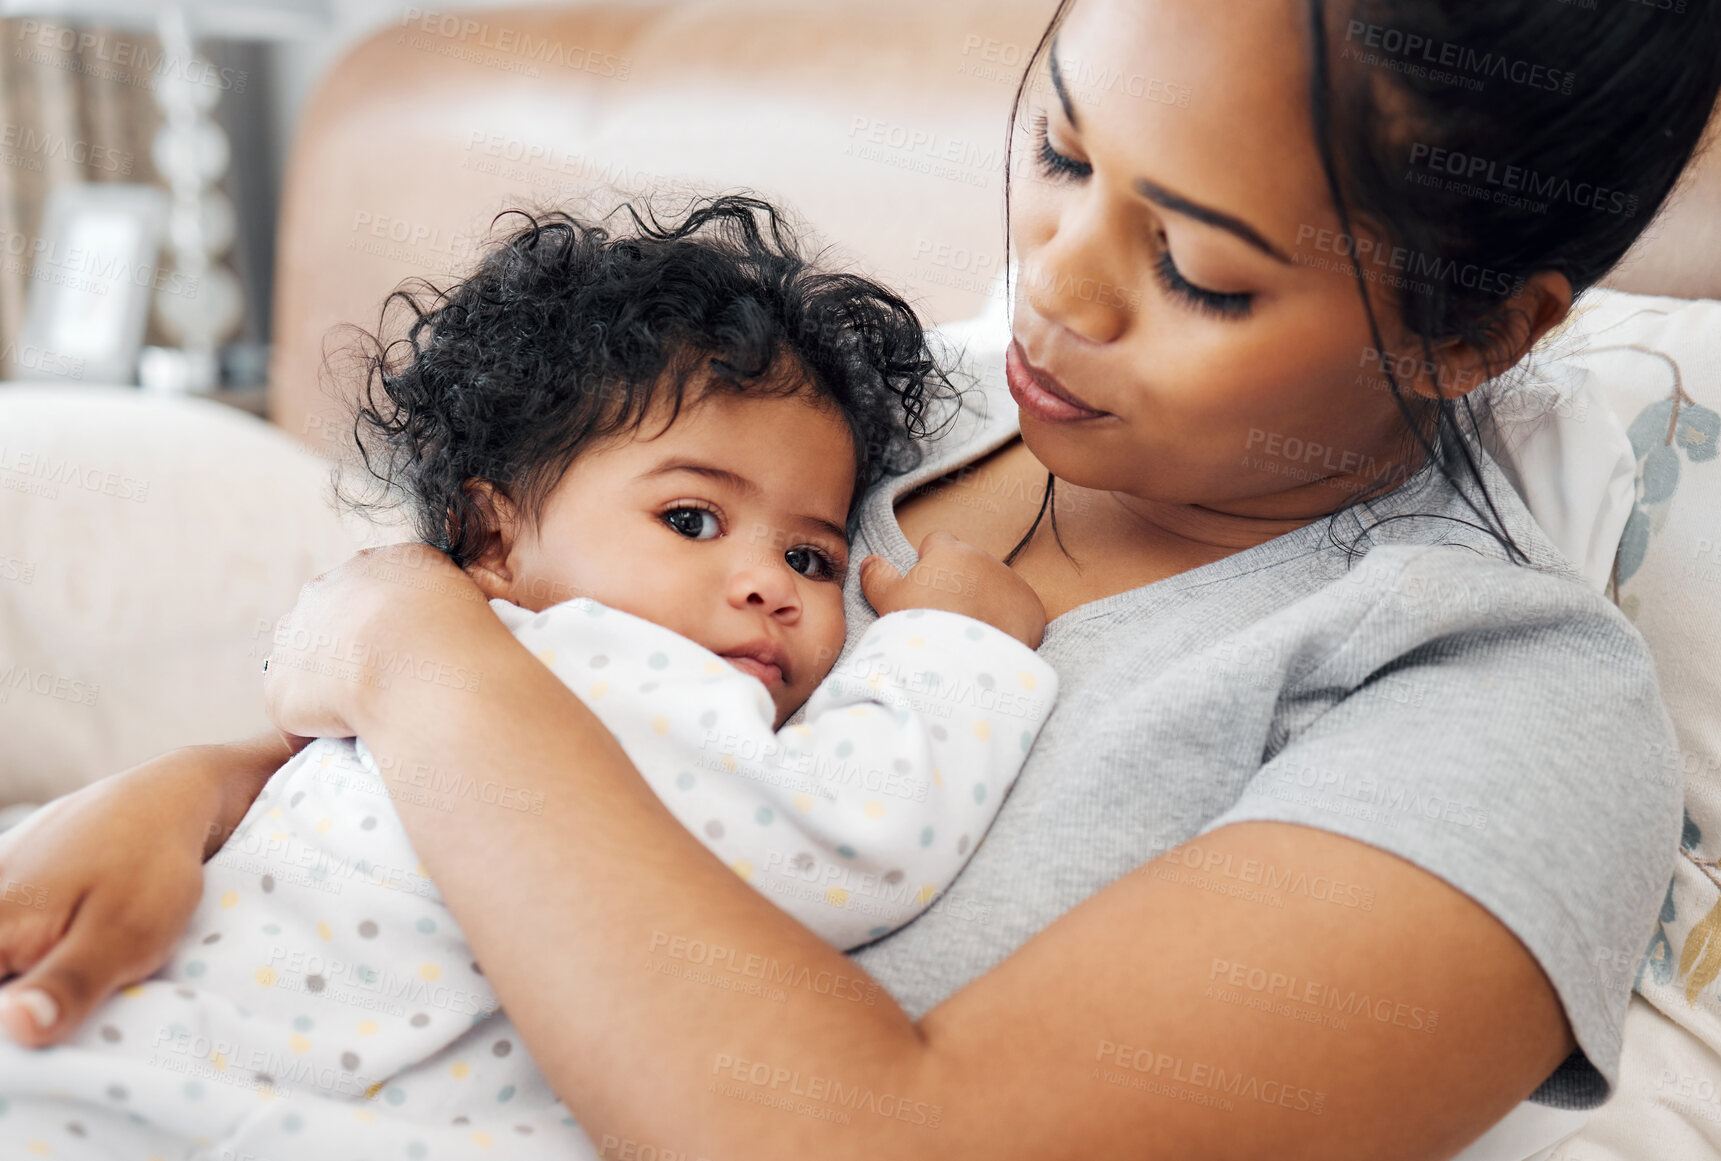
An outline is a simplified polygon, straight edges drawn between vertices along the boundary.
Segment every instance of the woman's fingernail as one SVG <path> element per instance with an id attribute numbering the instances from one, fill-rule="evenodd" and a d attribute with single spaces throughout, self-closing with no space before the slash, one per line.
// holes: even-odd
<path id="1" fill-rule="evenodd" d="M 34 988 L 20 988 L 0 992 L 0 1001 L 23 1008 L 39 1031 L 47 1030 L 57 1021 L 59 1013 L 58 1003 L 48 993 Z"/>

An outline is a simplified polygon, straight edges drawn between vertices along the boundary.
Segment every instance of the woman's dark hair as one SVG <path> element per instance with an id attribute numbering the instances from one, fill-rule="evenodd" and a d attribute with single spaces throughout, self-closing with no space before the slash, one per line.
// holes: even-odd
<path id="1" fill-rule="evenodd" d="M 906 302 L 866 278 L 818 268 L 777 210 L 757 198 L 733 195 L 698 200 L 678 219 L 664 224 L 648 203 L 625 203 L 608 217 L 626 212 L 632 228 L 618 233 L 562 212 L 507 211 L 495 220 L 520 222 L 485 253 L 470 277 L 443 290 L 419 280 L 385 299 L 377 335 L 363 334 L 353 351 L 365 380 L 354 406 L 354 433 L 364 465 L 387 495 L 369 501 L 343 491 L 341 499 L 361 510 L 401 502 L 419 536 L 463 566 L 475 559 L 490 527 L 485 496 L 470 483 L 486 481 L 532 520 L 577 455 L 600 442 L 635 433 L 658 405 L 668 402 L 670 421 L 708 389 L 780 396 L 806 390 L 831 404 L 847 420 L 856 453 L 854 501 L 876 480 L 914 467 L 933 407 L 954 388 L 928 349 L 921 321 Z M 381 338 L 403 322 L 405 334 L 390 341 Z"/>
<path id="2" fill-rule="evenodd" d="M 1411 270 L 1397 307 L 1406 330 L 1420 339 L 1425 367 L 1438 366 L 1434 344 L 1455 336 L 1488 355 L 1495 374 L 1509 369 L 1506 339 L 1514 330 L 1508 301 L 1530 276 L 1549 270 L 1565 275 L 1576 295 L 1594 285 L 1621 259 L 1661 208 L 1701 142 L 1721 91 L 1721 5 L 1712 0 L 1592 0 L 1588 4 L 1546 0 L 1305 0 L 1311 72 L 1308 101 L 1321 163 L 1344 237 L 1356 237 L 1355 222 L 1380 235 Z M 1473 478 L 1497 528 L 1485 527 L 1513 557 L 1527 558 L 1500 521 L 1471 446 L 1492 419 L 1483 391 L 1413 405 L 1406 398 L 1391 359 L 1380 365 L 1406 425 L 1406 452 L 1414 442 L 1427 456 L 1416 477 L 1436 469 L 1482 517 L 1456 478 L 1460 469 Z M 1062 0 L 1018 85 L 1013 117 L 1074 0 Z M 1378 352 L 1386 349 L 1357 244 L 1346 252 Z M 1329 539 L 1340 513 L 1407 481 L 1389 476 L 1353 495 L 1331 516 Z"/>

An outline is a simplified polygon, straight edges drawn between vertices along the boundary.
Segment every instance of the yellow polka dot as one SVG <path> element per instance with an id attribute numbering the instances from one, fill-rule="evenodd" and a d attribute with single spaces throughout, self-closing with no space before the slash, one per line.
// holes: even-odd
<path id="1" fill-rule="evenodd" d="M 267 817 L 279 819 L 284 817 L 284 811 L 280 808 L 273 808 L 266 812 Z"/>
<path id="2" fill-rule="evenodd" d="M 592 684 L 589 689 L 588 693 L 591 698 L 601 698 L 606 695 L 610 684 L 606 681 L 599 681 Z"/>
<path id="3" fill-rule="evenodd" d="M 937 887 L 933 884 L 926 884 L 917 892 L 916 899 L 919 903 L 925 904 L 930 902 L 937 895 Z"/>
<path id="4" fill-rule="evenodd" d="M 319 771 L 325 770 L 330 764 L 333 758 L 333 751 L 326 751 L 323 755 L 321 762 L 319 766 Z"/>
<path id="5" fill-rule="evenodd" d="M 365 1095 L 366 1099 L 375 1099 L 384 1086 L 385 1081 L 379 1081 L 365 1089 Z"/>
<path id="6" fill-rule="evenodd" d="M 841 907 L 846 904 L 849 894 L 845 889 L 838 887 L 831 887 L 825 891 L 825 900 L 829 905 Z"/>
<path id="7" fill-rule="evenodd" d="M 289 1037 L 288 1046 L 291 1052 L 298 1055 L 303 1055 L 309 1052 L 311 1047 L 309 1039 L 302 1035 L 294 1035 Z"/>
<path id="8" fill-rule="evenodd" d="M 1024 690 L 1034 690 L 1037 685 L 1037 680 L 1033 673 L 1029 671 L 1024 670 L 1017 673 L 1019 683 Z"/>
<path id="9" fill-rule="evenodd" d="M 26 1144 L 26 1148 L 33 1153 L 42 1156 L 51 1156 L 51 1148 L 47 1143 L 37 1140 L 32 1140 Z"/>
<path id="10" fill-rule="evenodd" d="M 753 865 L 747 860 L 741 859 L 731 864 L 731 869 L 741 878 L 745 881 L 751 879 L 754 871 Z"/>
<path id="11" fill-rule="evenodd" d="M 793 803 L 794 807 L 797 812 L 806 813 L 811 811 L 814 804 L 814 800 L 812 795 L 805 793 L 799 793 L 794 796 Z"/>
<path id="12" fill-rule="evenodd" d="M 925 638 L 918 636 L 907 639 L 906 644 L 908 648 L 921 648 L 925 643 Z"/>
<path id="13" fill-rule="evenodd" d="M 366 1020 L 360 1022 L 357 1026 L 357 1033 L 363 1036 L 367 1036 L 375 1034 L 378 1030 L 379 1026 L 373 1021 Z"/>
<path id="14" fill-rule="evenodd" d="M 875 800 L 867 802 L 864 807 L 864 813 L 870 819 L 879 819 L 884 817 L 885 813 L 885 806 L 881 801 Z"/>
<path id="15" fill-rule="evenodd" d="M 331 828 L 333 823 L 331 818 L 324 818 L 317 821 L 315 828 L 317 835 L 325 835 Z"/>
<path id="16" fill-rule="evenodd" d="M 719 675 L 723 673 L 727 667 L 724 663 L 714 660 L 707 660 L 704 664 L 704 672 L 708 675 Z"/>
<path id="17" fill-rule="evenodd" d="M 289 837 L 286 832 L 274 831 L 269 834 L 270 841 L 276 844 L 283 844 L 287 842 Z"/>
<path id="18" fill-rule="evenodd" d="M 486 1133 L 478 1131 L 471 1134 L 475 1144 L 482 1148 L 489 1148 L 492 1143 L 492 1138 Z"/>
<path id="19" fill-rule="evenodd" d="M 452 1077 L 457 1080 L 462 1080 L 467 1078 L 470 1073 L 470 1066 L 466 1063 L 462 1061 L 457 1061 L 452 1064 L 449 1070 Z"/>
<path id="20" fill-rule="evenodd" d="M 276 982 L 276 974 L 273 969 L 267 966 L 263 966 L 258 969 L 255 974 L 256 981 L 260 986 L 268 988 L 274 986 Z"/>
<path id="21" fill-rule="evenodd" d="M 220 899 L 220 904 L 223 908 L 230 909 L 234 907 L 238 904 L 240 897 L 239 893 L 235 890 L 229 890 L 222 895 Z"/>
<path id="22" fill-rule="evenodd" d="M 932 773 L 933 780 L 935 785 L 941 787 L 945 784 L 939 768 L 934 767 Z"/>
<path id="23" fill-rule="evenodd" d="M 422 878 L 429 878 L 429 872 L 425 865 L 422 862 L 417 864 L 416 869 L 416 873 Z"/>
<path id="24" fill-rule="evenodd" d="M 868 679 L 868 685 L 870 689 L 876 691 L 882 686 L 883 682 L 882 674 L 873 674 Z"/>
<path id="25" fill-rule="evenodd" d="M 669 731 L 669 723 L 668 718 L 664 715 L 655 715 L 652 720 L 652 726 L 653 732 L 659 735 L 666 735 Z"/>
<path id="26" fill-rule="evenodd" d="M 353 1116 L 362 1123 L 372 1123 L 375 1119 L 375 1112 L 369 1109 L 356 1109 Z M 381 1081 L 365 1091 L 367 1098 L 371 1097 L 374 1091 L 379 1090 L 382 1086 Z"/>
<path id="27" fill-rule="evenodd" d="M 327 922 L 319 921 L 316 925 L 316 930 L 319 937 L 326 941 L 332 941 L 333 936 L 331 927 Z"/>
<path id="28" fill-rule="evenodd" d="M 990 736 L 990 726 L 984 719 L 978 719 L 974 722 L 972 731 L 975 738 L 980 741 L 987 741 Z"/>
<path id="29" fill-rule="evenodd" d="M 259 1086 L 255 1091 L 258 1098 L 264 1102 L 268 1102 L 277 1099 L 277 1095 L 273 1089 L 267 1086 Z"/>
<path id="30" fill-rule="evenodd" d="M 418 973 L 425 982 L 433 982 L 440 978 L 441 970 L 439 965 L 433 962 L 427 962 L 419 966 Z"/>
<path id="31" fill-rule="evenodd" d="M 790 728 L 796 735 L 803 738 L 811 735 L 811 728 L 803 724 L 800 724 Z"/>
<path id="32" fill-rule="evenodd" d="M 535 655 L 545 666 L 554 666 L 557 659 L 556 651 L 551 649 L 545 649 L 537 652 Z"/>
<path id="33" fill-rule="evenodd" d="M 215 1071 L 222 1072 L 226 1070 L 227 1066 L 227 1060 L 224 1054 L 220 1053 L 215 1053 L 211 1059 L 211 1064 Z"/>
<path id="34" fill-rule="evenodd" d="M 725 772 L 734 773 L 738 768 L 738 764 L 735 758 L 731 755 L 725 755 L 722 756 L 721 766 Z"/>
<path id="35" fill-rule="evenodd" d="M 135 998 L 143 994 L 146 988 L 141 984 L 135 984 L 123 988 L 120 993 L 123 997 L 130 998 Z"/>
<path id="36" fill-rule="evenodd" d="M 852 716 L 862 718 L 866 717 L 868 713 L 867 708 L 862 706 L 857 706 L 849 708 L 848 713 Z"/>

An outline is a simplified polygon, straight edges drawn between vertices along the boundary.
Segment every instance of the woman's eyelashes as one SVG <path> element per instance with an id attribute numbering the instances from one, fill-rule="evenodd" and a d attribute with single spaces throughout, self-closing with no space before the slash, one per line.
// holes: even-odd
<path id="1" fill-rule="evenodd" d="M 1203 312 L 1221 318 L 1235 319 L 1246 316 L 1252 308 L 1252 294 L 1239 292 L 1229 293 L 1209 290 L 1192 283 L 1179 271 L 1162 235 L 1159 254 L 1154 264 L 1156 278 L 1166 291 Z M 1050 142 L 1048 115 L 1041 112 L 1034 121 L 1036 159 L 1041 170 L 1049 178 L 1080 181 L 1092 175 L 1092 165 L 1060 153 Z"/>
<path id="2" fill-rule="evenodd" d="M 1252 307 L 1252 295 L 1247 293 L 1222 293 L 1199 287 L 1188 281 L 1177 268 L 1168 248 L 1162 248 L 1155 264 L 1155 272 L 1162 286 L 1169 292 L 1183 299 L 1204 312 L 1223 318 L 1238 318 L 1248 315 Z"/>
<path id="3" fill-rule="evenodd" d="M 681 501 L 664 510 L 660 517 L 664 524 L 683 537 L 692 540 L 711 540 L 723 535 L 722 522 L 718 510 L 697 503 Z M 784 559 L 792 570 L 812 580 L 825 581 L 840 581 L 844 577 L 845 565 L 827 550 L 815 545 L 796 545 L 785 550 Z"/>

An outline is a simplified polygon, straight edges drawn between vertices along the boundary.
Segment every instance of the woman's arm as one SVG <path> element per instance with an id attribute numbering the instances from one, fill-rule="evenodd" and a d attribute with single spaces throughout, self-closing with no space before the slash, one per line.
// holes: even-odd
<path id="1" fill-rule="evenodd" d="M 272 730 L 240 742 L 180 749 L 57 799 L 0 836 L 0 976 L 19 973 L 0 994 L 0 1025 L 17 1042 L 40 1047 L 68 1036 L 95 1005 L 119 987 L 149 975 L 166 959 L 201 896 L 203 861 L 212 855 L 243 818 L 265 781 L 303 742 Z"/>
<path id="2" fill-rule="evenodd" d="M 820 983 L 858 977 L 858 969 L 745 885 L 671 818 L 597 719 L 459 586 L 461 573 L 409 549 L 416 584 L 397 587 L 337 572 L 299 611 L 330 638 L 359 643 L 367 672 L 334 680 L 300 663 L 270 673 L 279 724 L 298 733 L 338 724 L 359 731 L 393 777 L 430 795 L 397 801 L 413 840 L 541 1068 L 606 1156 L 637 1155 L 643 1145 L 709 1158 L 1154 1157 L 1267 1154 L 1282 1158 L 1447 1158 L 1529 1094 L 1574 1048 L 1560 1005 L 1533 958 L 1504 927 L 1465 895 L 1395 856 L 1332 834 L 1280 824 L 1243 824 L 1202 836 L 1204 856 L 1260 860 L 1369 886 L 1378 903 L 1366 914 L 1290 895 L 1281 909 L 1205 892 L 1144 867 L 1078 906 L 916 1023 L 886 997 Z M 1256 978 L 1365 994 L 1395 1017 L 1320 1028 L 1250 1006 Z M 515 789 L 512 801 L 542 801 L 541 815 L 489 804 L 486 782 Z M 454 664 L 479 676 L 474 688 L 437 679 Z M 734 985 L 750 981 L 783 991 L 782 1000 Z M 697 963 L 727 988 L 688 977 Z"/>

